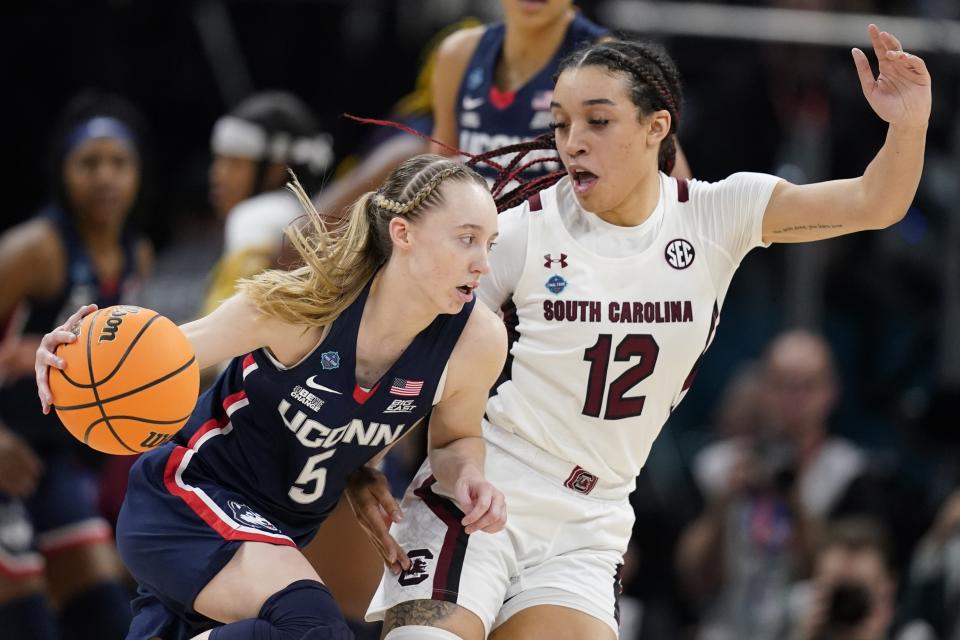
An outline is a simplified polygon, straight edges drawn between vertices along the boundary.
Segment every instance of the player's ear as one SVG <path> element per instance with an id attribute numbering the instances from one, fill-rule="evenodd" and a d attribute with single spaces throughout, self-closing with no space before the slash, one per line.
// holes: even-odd
<path id="1" fill-rule="evenodd" d="M 647 127 L 647 144 L 651 146 L 657 146 L 669 135 L 672 119 L 668 110 L 658 110 L 648 115 L 645 120 Z"/>
<path id="2" fill-rule="evenodd" d="M 400 216 L 395 216 L 390 221 L 388 227 L 392 243 L 396 249 L 406 249 L 410 247 L 411 243 L 410 233 L 411 227 L 410 221 Z"/>

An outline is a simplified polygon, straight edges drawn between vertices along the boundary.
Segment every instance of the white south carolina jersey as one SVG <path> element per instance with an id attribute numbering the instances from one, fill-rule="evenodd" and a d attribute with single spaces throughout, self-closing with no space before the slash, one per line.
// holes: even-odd
<path id="1" fill-rule="evenodd" d="M 617 227 L 580 208 L 567 177 L 523 204 L 500 215 L 500 243 L 491 254 L 491 273 L 481 279 L 479 298 L 496 310 L 511 299 L 516 308 L 518 339 L 513 345 L 510 377 L 487 402 L 486 417 L 493 425 L 512 433 L 577 466 L 606 485 L 619 485 L 628 493 L 647 458 L 654 439 L 691 384 L 701 357 L 715 335 L 721 306 L 733 274 L 747 252 L 761 243 L 763 213 L 778 178 L 766 174 L 740 173 L 716 183 L 676 180 L 661 173 L 659 203 L 649 218 L 636 228 Z"/>

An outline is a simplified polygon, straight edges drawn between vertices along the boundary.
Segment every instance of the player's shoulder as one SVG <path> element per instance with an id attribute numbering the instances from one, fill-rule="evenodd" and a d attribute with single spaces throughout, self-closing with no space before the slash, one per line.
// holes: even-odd
<path id="1" fill-rule="evenodd" d="M 474 306 L 459 338 L 453 354 L 455 359 L 464 359 L 468 361 L 484 360 L 489 359 L 500 360 L 500 367 L 506 354 L 507 339 L 505 326 L 502 320 L 484 304 L 477 302 Z"/>
<path id="2" fill-rule="evenodd" d="M 732 192 L 775 184 L 781 178 L 768 174 L 753 172 L 737 172 L 725 178 L 715 181 L 706 181 L 693 178 L 688 180 L 682 179 L 673 179 L 679 186 L 679 191 L 686 189 L 690 200 L 717 193 Z"/>
<path id="3" fill-rule="evenodd" d="M 476 303 L 465 325 L 461 339 L 470 342 L 477 341 L 487 343 L 495 343 L 506 338 L 505 326 L 499 316 L 489 309 L 486 305 Z"/>
<path id="4" fill-rule="evenodd" d="M 438 63 L 444 63 L 451 64 L 455 62 L 460 62 L 465 65 L 469 60 L 476 48 L 486 29 L 486 25 L 463 28 L 448 35 L 440 44 L 437 51 Z"/>
<path id="5" fill-rule="evenodd" d="M 31 257 L 40 263 L 53 259 L 62 254 L 64 250 L 64 243 L 61 232 L 54 221 L 44 216 L 37 216 L 11 228 L 4 233 L 0 244 L 5 252 L 13 252 Z"/>

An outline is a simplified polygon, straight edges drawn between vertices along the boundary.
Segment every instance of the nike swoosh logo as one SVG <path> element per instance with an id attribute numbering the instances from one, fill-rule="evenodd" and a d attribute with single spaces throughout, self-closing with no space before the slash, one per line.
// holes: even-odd
<path id="1" fill-rule="evenodd" d="M 464 110 L 473 110 L 478 108 L 484 104 L 485 100 L 483 97 L 473 98 L 465 96 L 462 101 L 462 106 Z"/>
<path id="2" fill-rule="evenodd" d="M 312 376 L 306 380 L 306 385 L 311 388 L 332 393 L 339 395 L 342 395 L 342 393 L 333 389 L 326 387 L 315 382 L 314 380 L 316 376 Z"/>

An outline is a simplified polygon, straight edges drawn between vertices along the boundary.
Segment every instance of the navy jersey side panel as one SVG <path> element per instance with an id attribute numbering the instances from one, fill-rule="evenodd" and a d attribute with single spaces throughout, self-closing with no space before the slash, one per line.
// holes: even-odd
<path id="1" fill-rule="evenodd" d="M 549 110 L 554 88 L 553 77 L 559 66 L 560 61 L 585 42 L 594 41 L 607 34 L 607 30 L 577 14 L 569 26 L 564 39 L 553 58 L 524 85 L 514 92 L 501 92 L 496 88 L 494 74 L 501 55 L 506 27 L 501 23 L 491 24 L 486 28 L 468 65 L 459 89 L 456 104 L 460 149 L 474 155 L 493 149 L 518 143 L 549 132 L 549 125 L 552 120 Z M 531 177 L 559 169 L 559 163 L 543 163 L 532 167 L 524 176 Z M 495 178 L 495 172 L 483 164 L 477 168 L 489 179 Z M 555 156 L 553 151 L 536 152 L 543 156 Z M 509 159 L 501 158 L 496 161 L 505 165 Z M 526 157 L 530 161 L 536 156 L 532 153 Z"/>
<path id="2" fill-rule="evenodd" d="M 175 439 L 174 455 L 181 455 L 180 470 L 184 483 L 210 482 L 235 492 L 254 510 L 273 521 L 298 544 L 304 544 L 339 501 L 348 474 L 409 431 L 429 412 L 446 364 L 474 305 L 470 303 L 458 315 L 441 315 L 419 335 L 366 398 L 355 381 L 357 335 L 367 290 L 336 320 L 327 336 L 309 356 L 292 368 L 284 369 L 262 350 L 235 359 L 208 391 L 201 396 L 194 414 Z M 145 455 L 171 456 L 166 448 Z"/>

